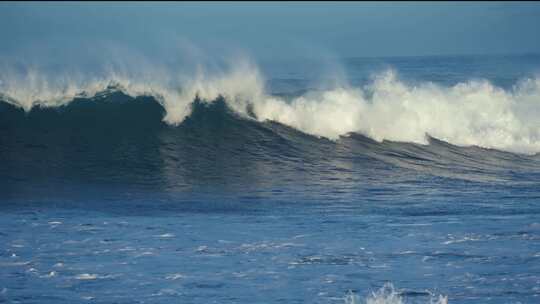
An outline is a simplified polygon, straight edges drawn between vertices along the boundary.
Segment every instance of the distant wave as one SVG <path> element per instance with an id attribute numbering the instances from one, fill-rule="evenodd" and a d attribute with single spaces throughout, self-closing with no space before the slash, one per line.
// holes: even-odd
<path id="1" fill-rule="evenodd" d="M 475 146 L 528 154 L 540 153 L 540 78 L 524 79 L 507 91 L 484 80 L 477 80 L 446 87 L 427 82 L 413 85 L 402 82 L 392 70 L 378 75 L 370 84 L 360 87 L 343 85 L 330 89 L 308 92 L 299 96 L 288 98 L 275 96 L 266 92 L 263 77 L 255 66 L 245 63 L 239 63 L 227 72 L 210 75 L 200 73 L 189 79 L 177 82 L 154 79 L 133 79 L 113 74 L 109 77 L 77 81 L 69 79 L 52 81 L 36 72 L 29 72 L 24 77 L 3 79 L 0 85 L 0 99 L 28 111 L 34 108 L 61 107 L 81 98 L 99 99 L 118 91 L 131 97 L 150 96 L 164 108 L 162 120 L 171 125 L 181 124 L 192 112 L 192 104 L 194 100 L 210 103 L 222 96 L 229 108 L 241 116 L 260 121 L 274 121 L 292 127 L 305 133 L 335 140 L 350 133 L 361 133 L 379 142 L 384 140 L 428 144 L 430 136 L 460 146 Z"/>

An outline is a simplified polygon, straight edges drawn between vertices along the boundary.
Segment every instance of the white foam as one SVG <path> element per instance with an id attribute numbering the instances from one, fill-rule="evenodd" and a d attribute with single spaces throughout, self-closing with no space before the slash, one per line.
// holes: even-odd
<path id="1" fill-rule="evenodd" d="M 186 276 L 180 273 L 172 273 L 174 274 L 167 275 L 165 278 L 168 280 L 173 280 L 182 279 L 186 277 Z"/>
<path id="2" fill-rule="evenodd" d="M 74 278 L 78 280 L 88 280 L 105 279 L 109 279 L 118 277 L 121 274 L 113 275 L 102 275 L 86 273 L 81 273 L 83 274 L 76 275 Z"/>
<path id="3" fill-rule="evenodd" d="M 351 291 L 345 296 L 344 301 L 347 304 L 357 304 L 361 303 L 372 304 L 404 304 L 406 303 L 404 299 L 394 287 L 391 283 L 387 283 L 377 291 L 371 293 L 363 302 L 360 297 Z M 448 304 L 448 297 L 440 295 L 438 297 L 431 294 L 429 302 L 431 304 Z"/>
<path id="4" fill-rule="evenodd" d="M 368 85 L 361 87 L 353 87 L 345 83 L 330 89 L 309 92 L 301 96 L 288 100 L 268 94 L 265 90 L 264 79 L 255 65 L 248 61 L 241 60 L 231 65 L 228 70 L 208 74 L 200 67 L 194 75 L 174 77 L 166 73 L 139 78 L 132 78 L 128 75 L 112 72 L 105 78 L 86 80 L 66 77 L 61 81 L 53 81 L 31 69 L 25 77 L 3 80 L 0 90 L 13 103 L 27 110 L 37 105 L 46 106 L 56 106 L 64 104 L 83 92 L 85 96 L 93 96 L 113 83 L 125 93 L 132 96 L 149 95 L 156 97 L 166 110 L 164 121 L 173 125 L 180 124 L 190 113 L 190 104 L 197 95 L 204 100 L 211 101 L 222 95 L 233 110 L 247 117 L 249 105 L 259 121 L 272 120 L 288 125 L 306 133 L 335 140 L 351 132 L 360 132 L 378 141 L 389 140 L 427 144 L 426 134 L 457 145 L 467 146 L 472 145 L 514 152 L 529 153 L 540 152 L 540 88 L 540 78 L 523 79 L 511 89 L 505 90 L 483 80 L 470 81 L 447 87 L 429 83 L 410 85 L 399 80 L 395 71 L 387 71 L 379 75 Z"/>
<path id="5" fill-rule="evenodd" d="M 93 274 L 83 273 L 84 274 L 80 274 L 76 276 L 75 275 L 75 279 L 80 280 L 94 280 L 98 278 L 98 276 L 97 274 Z"/>
<path id="6" fill-rule="evenodd" d="M 318 93 L 308 93 L 289 102 L 276 98 L 267 98 L 255 105 L 254 111 L 260 119 L 276 120 L 308 133 L 335 139 L 350 132 L 360 132 L 378 141 L 389 140 L 427 144 L 426 134 L 430 135 L 457 145 L 469 146 L 473 145 L 515 152 L 532 153 L 540 151 L 540 121 L 534 117 L 540 113 L 540 79 L 530 79 L 522 81 L 510 92 L 492 85 L 486 81 L 473 81 L 456 85 L 452 87 L 444 87 L 428 83 L 417 86 L 409 86 L 399 81 L 394 72 L 388 72 L 381 75 L 371 84 L 363 88 L 338 88 Z"/>
<path id="7" fill-rule="evenodd" d="M 47 274 L 39 276 L 42 278 L 51 278 L 56 276 L 57 274 L 57 272 L 55 271 L 51 271 Z"/>
<path id="8" fill-rule="evenodd" d="M 154 237 L 161 238 L 171 238 L 175 237 L 175 235 L 171 233 L 163 233 L 165 234 L 157 235 Z"/>

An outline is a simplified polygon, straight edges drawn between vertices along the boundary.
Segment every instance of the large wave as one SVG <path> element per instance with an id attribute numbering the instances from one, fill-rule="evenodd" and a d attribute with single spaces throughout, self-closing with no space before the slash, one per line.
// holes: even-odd
<path id="1" fill-rule="evenodd" d="M 385 140 L 428 144 L 430 136 L 461 146 L 477 146 L 515 152 L 531 154 L 540 151 L 540 88 L 540 78 L 522 79 L 510 89 L 499 88 L 486 80 L 473 80 L 450 86 L 444 86 L 429 82 L 410 84 L 400 79 L 395 71 L 389 70 L 375 76 L 371 82 L 362 86 L 352 86 L 344 82 L 329 89 L 311 90 L 299 96 L 283 97 L 273 95 L 265 89 L 265 79 L 256 66 L 248 61 L 239 61 L 223 72 L 209 73 L 200 68 L 190 77 L 170 76 L 173 74 L 152 74 L 145 77 L 131 77 L 125 74 L 111 72 L 105 77 L 94 78 L 69 76 L 52 78 L 35 70 L 18 77 L 8 74 L 4 75 L 0 84 L 0 99 L 29 111 L 34 107 L 54 107 L 66 105 L 78 97 L 92 98 L 116 90 L 131 96 L 152 96 L 166 109 L 162 120 L 171 125 L 180 125 L 191 113 L 191 104 L 196 98 L 210 103 L 222 95 L 229 107 L 242 116 L 261 121 L 275 121 L 292 127 L 309 134 L 335 140 L 352 132 L 361 133 L 377 141 Z"/>

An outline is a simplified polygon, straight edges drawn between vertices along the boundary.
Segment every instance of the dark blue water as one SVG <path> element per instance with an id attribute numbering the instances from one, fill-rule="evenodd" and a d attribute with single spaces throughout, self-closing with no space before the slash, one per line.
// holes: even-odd
<path id="1" fill-rule="evenodd" d="M 192 101 L 190 115 L 178 125 L 162 121 L 167 110 L 152 96 L 132 96 L 120 90 L 111 89 L 98 97 L 78 97 L 63 106 L 39 107 L 24 112 L 11 97 L 0 102 L 0 303 L 366 303 L 446 303 L 540 303 L 540 156 L 534 150 L 536 128 L 529 130 L 527 153 L 471 145 L 463 146 L 427 135 L 427 143 L 382 141 L 354 132 L 332 139 L 308 134 L 281 122 L 243 116 L 234 111 L 225 98 Z M 344 70 L 353 87 L 368 83 L 373 74 L 390 67 L 398 72 L 405 84 L 431 83 L 447 88 L 476 79 L 485 80 L 505 92 L 524 79 L 533 79 L 540 66 L 540 56 L 531 56 L 382 58 L 344 60 Z M 270 94 L 277 96 L 297 96 L 316 89 L 316 66 L 309 62 L 282 63 L 262 64 Z M 526 102 L 540 104 L 533 93 Z"/>

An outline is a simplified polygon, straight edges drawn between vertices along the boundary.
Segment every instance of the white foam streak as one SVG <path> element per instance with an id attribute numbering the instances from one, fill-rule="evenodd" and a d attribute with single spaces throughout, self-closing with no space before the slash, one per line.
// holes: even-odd
<path id="1" fill-rule="evenodd" d="M 329 90 L 309 92 L 301 96 L 288 100 L 265 93 L 263 78 L 256 67 L 247 61 L 237 61 L 227 71 L 207 73 L 202 67 L 191 77 L 161 73 L 140 79 L 114 73 L 104 78 L 83 81 L 67 77 L 53 83 L 35 71 L 29 71 L 23 79 L 5 80 L 0 84 L 0 91 L 14 103 L 28 111 L 35 105 L 54 106 L 65 104 L 83 91 L 85 96 L 92 96 L 105 89 L 112 83 L 117 84 L 128 96 L 153 95 L 166 109 L 164 121 L 173 125 L 180 124 L 190 113 L 190 104 L 197 95 L 204 100 L 211 101 L 222 95 L 233 110 L 248 117 L 248 105 L 259 121 L 273 120 L 290 126 L 309 134 L 326 137 L 334 140 L 350 132 L 360 132 L 378 141 L 387 140 L 427 144 L 426 134 L 457 145 L 467 146 L 471 145 L 523 153 L 540 153 L 540 107 L 540 79 L 524 79 L 511 90 L 504 90 L 485 81 L 470 81 L 448 87 L 427 83 L 409 85 L 399 80 L 394 71 L 388 71 L 377 76 L 369 85 L 362 87 L 352 87 L 346 84 Z"/>

